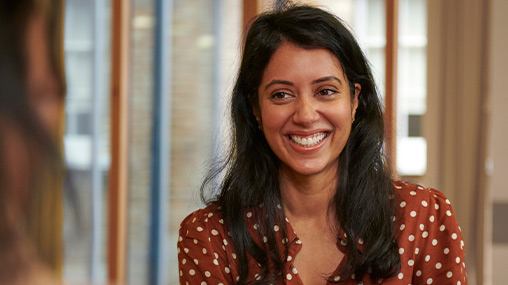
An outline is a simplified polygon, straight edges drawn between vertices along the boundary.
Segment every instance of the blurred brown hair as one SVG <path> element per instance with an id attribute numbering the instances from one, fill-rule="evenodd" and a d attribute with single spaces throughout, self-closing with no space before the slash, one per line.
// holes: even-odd
<path id="1" fill-rule="evenodd" d="M 44 128 L 30 103 L 27 78 L 28 66 L 27 54 L 28 50 L 27 33 L 30 22 L 37 17 L 41 17 L 45 26 L 43 30 L 48 40 L 49 59 L 50 67 L 55 75 L 58 87 L 58 97 L 63 103 L 65 86 L 63 62 L 63 14 L 64 4 L 63 0 L 1 0 L 0 5 L 0 251 L 7 249 L 20 238 L 28 240 L 38 259 L 59 276 L 62 269 L 62 218 L 63 214 L 62 195 L 62 179 L 64 171 L 61 156 L 63 125 L 61 119 L 56 128 L 57 132 L 53 133 Z M 0 274 L 17 274 L 7 271 L 11 268 L 1 268 Z M 22 185 L 14 183 L 18 176 L 25 180 Z M 21 174 L 13 165 L 17 164 L 23 166 Z M 15 222 L 12 222 L 12 208 L 15 208 Z M 12 263 L 14 270 L 23 270 L 18 265 Z M 63 118 L 63 104 L 58 117 Z"/>

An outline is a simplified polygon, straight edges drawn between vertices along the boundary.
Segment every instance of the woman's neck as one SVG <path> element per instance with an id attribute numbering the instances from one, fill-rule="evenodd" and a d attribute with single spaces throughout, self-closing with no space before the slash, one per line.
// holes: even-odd
<path id="1" fill-rule="evenodd" d="M 316 175 L 306 175 L 308 176 L 298 175 L 281 169 L 280 186 L 281 184 L 281 195 L 286 214 L 290 219 L 293 218 L 308 220 L 321 220 L 327 218 L 330 210 L 330 202 L 336 190 L 338 177 L 336 172 Z"/>

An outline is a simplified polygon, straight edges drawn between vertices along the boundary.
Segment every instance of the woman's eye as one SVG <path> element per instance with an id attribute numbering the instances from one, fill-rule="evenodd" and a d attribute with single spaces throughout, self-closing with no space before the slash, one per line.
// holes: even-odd
<path id="1" fill-rule="evenodd" d="M 324 96 L 334 95 L 334 94 L 338 93 L 337 91 L 330 89 L 323 89 L 319 91 L 318 94 Z"/>
<path id="2" fill-rule="evenodd" d="M 278 93 L 274 93 L 272 96 L 273 99 L 284 99 L 289 97 L 289 94 L 288 94 L 284 92 L 276 92 Z"/>

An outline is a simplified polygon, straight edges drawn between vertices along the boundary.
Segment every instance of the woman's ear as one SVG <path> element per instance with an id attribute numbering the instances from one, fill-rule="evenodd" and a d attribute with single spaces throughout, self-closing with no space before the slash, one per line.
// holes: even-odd
<path id="1" fill-rule="evenodd" d="M 354 85 L 355 89 L 354 92 L 354 96 L 352 99 L 351 105 L 352 109 L 352 121 L 354 121 L 357 108 L 358 108 L 358 98 L 361 92 L 361 86 L 359 83 L 355 83 Z"/>

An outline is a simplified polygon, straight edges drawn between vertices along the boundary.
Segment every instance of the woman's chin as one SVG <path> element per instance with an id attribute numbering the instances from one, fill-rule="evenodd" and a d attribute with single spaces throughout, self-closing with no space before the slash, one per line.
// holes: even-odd
<path id="1" fill-rule="evenodd" d="M 308 177 L 313 176 L 327 175 L 331 175 L 335 177 L 337 174 L 338 163 L 336 162 L 327 164 L 319 161 L 317 162 L 308 161 L 308 160 L 302 163 L 287 164 L 283 166 L 282 173 L 292 176 L 304 176 Z"/>

